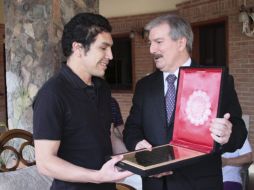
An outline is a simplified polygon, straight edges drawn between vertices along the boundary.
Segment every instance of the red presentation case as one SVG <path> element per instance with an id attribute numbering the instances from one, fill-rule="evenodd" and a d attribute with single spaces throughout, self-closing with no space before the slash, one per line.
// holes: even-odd
<path id="1" fill-rule="evenodd" d="M 222 84 L 224 73 L 224 69 L 221 67 L 181 67 L 179 70 L 178 83 L 176 99 L 174 124 L 174 128 L 172 141 L 168 144 L 156 147 L 153 147 L 152 151 L 145 150 L 141 150 L 125 153 L 124 154 L 124 159 L 117 164 L 120 167 L 131 171 L 142 176 L 147 176 L 157 174 L 163 172 L 168 171 L 194 163 L 213 152 L 216 151 L 216 144 L 211 137 L 209 128 L 211 120 L 220 116 L 220 97 L 222 93 Z"/>

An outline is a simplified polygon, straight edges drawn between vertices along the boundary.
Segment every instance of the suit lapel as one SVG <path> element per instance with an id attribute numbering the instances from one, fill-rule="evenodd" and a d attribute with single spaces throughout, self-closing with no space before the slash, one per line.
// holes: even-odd
<path id="1" fill-rule="evenodd" d="M 153 97 L 153 100 L 151 100 L 151 108 L 154 109 L 154 118 L 153 118 L 156 122 L 156 131 L 161 134 L 161 137 L 165 136 L 167 128 L 166 115 L 165 103 L 164 92 L 164 88 L 163 73 L 159 71 L 156 71 L 156 72 L 153 79 L 151 80 L 153 81 L 151 84 L 151 90 L 150 92 L 152 93 L 150 97 Z"/>

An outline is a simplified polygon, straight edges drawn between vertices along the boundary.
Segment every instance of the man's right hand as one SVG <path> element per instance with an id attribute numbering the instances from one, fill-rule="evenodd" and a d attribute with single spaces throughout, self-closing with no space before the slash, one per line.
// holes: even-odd
<path id="1" fill-rule="evenodd" d="M 97 180 L 96 183 L 114 182 L 118 182 L 124 180 L 125 178 L 130 176 L 134 174 L 133 173 L 129 171 L 119 171 L 115 164 L 123 159 L 123 156 L 121 155 L 117 155 L 119 156 L 113 156 L 112 159 L 105 163 L 102 167 L 97 173 L 96 180 Z"/>
<path id="2" fill-rule="evenodd" d="M 144 139 L 145 140 L 139 141 L 136 145 L 135 150 L 144 149 L 152 150 L 152 145 L 149 143 Z"/>

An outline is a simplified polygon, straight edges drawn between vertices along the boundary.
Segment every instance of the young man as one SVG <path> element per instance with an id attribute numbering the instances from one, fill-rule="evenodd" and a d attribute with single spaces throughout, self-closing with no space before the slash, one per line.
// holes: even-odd
<path id="1" fill-rule="evenodd" d="M 131 175 L 131 172 L 119 172 L 115 165 L 122 157 L 115 157 L 107 162 L 106 157 L 112 155 L 112 150 L 110 138 L 111 114 L 111 95 L 109 87 L 101 77 L 104 75 L 108 63 L 112 58 L 111 45 L 112 47 L 111 27 L 108 21 L 102 16 L 90 13 L 80 13 L 71 19 L 64 27 L 62 38 L 62 44 L 63 52 L 67 59 L 66 65 L 61 68 L 60 72 L 50 79 L 40 90 L 34 102 L 34 128 L 35 150 L 36 161 L 39 171 L 43 174 L 53 177 L 54 179 L 51 190 L 65 189 L 80 190 L 110 190 L 115 189 L 115 182 Z"/>
<path id="2" fill-rule="evenodd" d="M 143 78 L 137 83 L 133 99 L 133 105 L 126 123 L 124 131 L 124 139 L 127 149 L 134 150 L 145 148 L 149 149 L 153 146 L 161 145 L 169 143 L 172 137 L 173 129 L 173 122 L 174 110 L 166 109 L 165 96 L 169 86 L 175 90 L 177 86 L 177 79 L 180 66 L 194 66 L 195 64 L 190 57 L 192 48 L 193 36 L 190 24 L 178 15 L 166 15 L 156 18 L 147 24 L 146 28 L 149 32 L 150 52 L 153 55 L 157 70 L 150 75 Z M 148 190 L 219 190 L 223 189 L 220 154 L 216 153 L 206 157 L 198 163 L 160 174 L 142 179 L 143 189 Z M 215 118 L 210 125 L 211 137 L 222 146 L 220 148 L 222 152 L 231 151 L 241 147 L 246 138 L 247 132 L 243 121 L 241 118 L 242 112 L 234 87 L 232 76 L 228 75 L 227 79 L 223 82 L 223 95 L 221 103 L 221 111 L 225 114 L 223 118 Z M 167 80 L 169 75 L 172 79 L 170 86 Z M 171 117 L 167 117 L 170 113 Z"/>

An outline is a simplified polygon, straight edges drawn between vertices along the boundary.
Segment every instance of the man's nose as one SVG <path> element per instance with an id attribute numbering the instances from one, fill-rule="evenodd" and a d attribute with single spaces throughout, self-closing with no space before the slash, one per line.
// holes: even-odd
<path id="1" fill-rule="evenodd" d="M 156 52 L 157 49 L 155 44 L 153 43 L 151 43 L 150 45 L 150 49 L 149 47 L 150 51 L 151 54 L 157 53 Z"/>
<path id="2" fill-rule="evenodd" d="M 106 57 L 110 60 L 114 59 L 113 58 L 112 49 L 110 47 L 109 50 L 107 52 Z"/>

